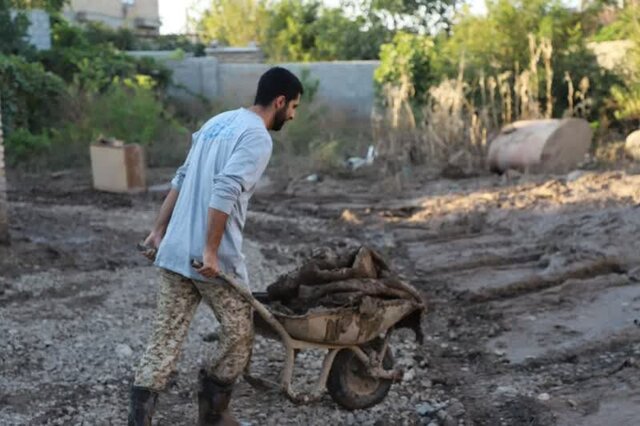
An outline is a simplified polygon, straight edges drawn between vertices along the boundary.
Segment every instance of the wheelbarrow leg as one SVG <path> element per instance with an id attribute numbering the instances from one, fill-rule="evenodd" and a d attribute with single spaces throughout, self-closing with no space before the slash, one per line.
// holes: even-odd
<path id="1" fill-rule="evenodd" d="M 281 384 L 288 396 L 291 392 L 291 382 L 292 382 L 294 366 L 296 357 L 294 348 L 289 345 L 285 343 L 286 357 L 285 361 L 285 365 L 282 373 Z"/>
<path id="2" fill-rule="evenodd" d="M 324 359 L 321 374 L 316 384 L 314 394 L 321 396 L 326 389 L 326 385 L 330 371 L 334 361 L 337 354 L 341 349 L 338 348 L 329 350 Z"/>
<path id="3" fill-rule="evenodd" d="M 292 380 L 295 357 L 295 353 L 292 349 L 287 351 L 287 359 L 282 378 L 282 387 L 285 394 L 292 402 L 299 404 L 304 404 L 320 400 L 325 390 L 329 374 L 337 353 L 342 349 L 340 347 L 335 349 L 330 349 L 324 357 L 322 370 L 319 378 L 312 392 L 308 394 L 298 393 L 292 390 Z"/>
<path id="4" fill-rule="evenodd" d="M 372 377 L 375 377 L 385 379 L 389 379 L 395 381 L 400 381 L 403 376 L 403 372 L 401 369 L 387 370 L 381 365 L 377 365 L 376 366 L 377 362 L 372 362 L 372 358 L 368 355 L 358 346 L 355 346 L 350 348 L 365 366 L 367 366 L 369 373 Z M 384 353 L 382 353 L 381 357 L 384 357 Z"/>

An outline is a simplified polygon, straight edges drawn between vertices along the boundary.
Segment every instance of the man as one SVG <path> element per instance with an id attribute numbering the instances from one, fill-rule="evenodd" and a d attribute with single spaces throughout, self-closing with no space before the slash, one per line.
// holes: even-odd
<path id="1" fill-rule="evenodd" d="M 267 71 L 259 80 L 255 101 L 252 107 L 225 112 L 210 119 L 192 138 L 192 145 L 185 162 L 177 171 L 170 191 L 163 203 L 153 229 L 144 242 L 147 247 L 158 248 L 155 264 L 162 270 L 157 308 L 152 337 L 136 373 L 130 396 L 129 426 L 150 426 L 158 394 L 165 388 L 169 376 L 174 369 L 191 321 L 201 299 L 211 307 L 220 324 L 219 341 L 216 359 L 200 371 L 199 408 L 199 425 L 233 425 L 238 423 L 228 412 L 232 386 L 249 361 L 253 343 L 252 307 L 217 275 L 221 272 L 233 275 L 248 284 L 247 271 L 241 247 L 248 202 L 271 156 L 272 141 L 268 130 L 280 130 L 287 121 L 293 119 L 304 89 L 297 77 L 284 68 L 276 67 Z M 203 260 L 198 270 L 191 268 L 191 259 Z"/>

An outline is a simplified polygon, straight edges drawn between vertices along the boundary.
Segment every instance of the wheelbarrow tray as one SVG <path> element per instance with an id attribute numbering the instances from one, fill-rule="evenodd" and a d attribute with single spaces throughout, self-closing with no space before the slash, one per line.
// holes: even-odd
<path id="1" fill-rule="evenodd" d="M 418 303 L 408 300 L 379 300 L 376 310 L 361 312 L 359 306 L 349 307 L 329 308 L 325 309 L 317 308 L 303 315 L 293 315 L 285 314 L 271 310 L 273 315 L 293 338 L 298 340 L 331 345 L 359 345 L 370 341 L 378 337 L 405 317 L 421 307 Z"/>

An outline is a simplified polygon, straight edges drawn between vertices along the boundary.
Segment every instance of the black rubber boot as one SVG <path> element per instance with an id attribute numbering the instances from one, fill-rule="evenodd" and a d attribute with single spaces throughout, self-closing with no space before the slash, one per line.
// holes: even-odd
<path id="1" fill-rule="evenodd" d="M 239 422 L 231 415 L 228 409 L 233 386 L 232 384 L 223 384 L 211 377 L 207 375 L 204 371 L 200 371 L 200 389 L 198 393 L 199 415 L 199 426 L 239 426 Z"/>
<path id="2" fill-rule="evenodd" d="M 129 414 L 128 419 L 128 426 L 152 426 L 152 419 L 157 401 L 158 393 L 142 387 L 132 386 L 130 392 Z"/>

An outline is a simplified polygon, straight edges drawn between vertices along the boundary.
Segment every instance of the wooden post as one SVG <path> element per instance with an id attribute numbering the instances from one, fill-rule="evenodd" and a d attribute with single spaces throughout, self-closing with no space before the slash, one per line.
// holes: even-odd
<path id="1" fill-rule="evenodd" d="M 6 180 L 5 173 L 4 150 L 3 140 L 2 121 L 1 101 L 0 104 L 0 244 L 9 244 L 8 219 L 8 202 L 6 194 Z"/>

